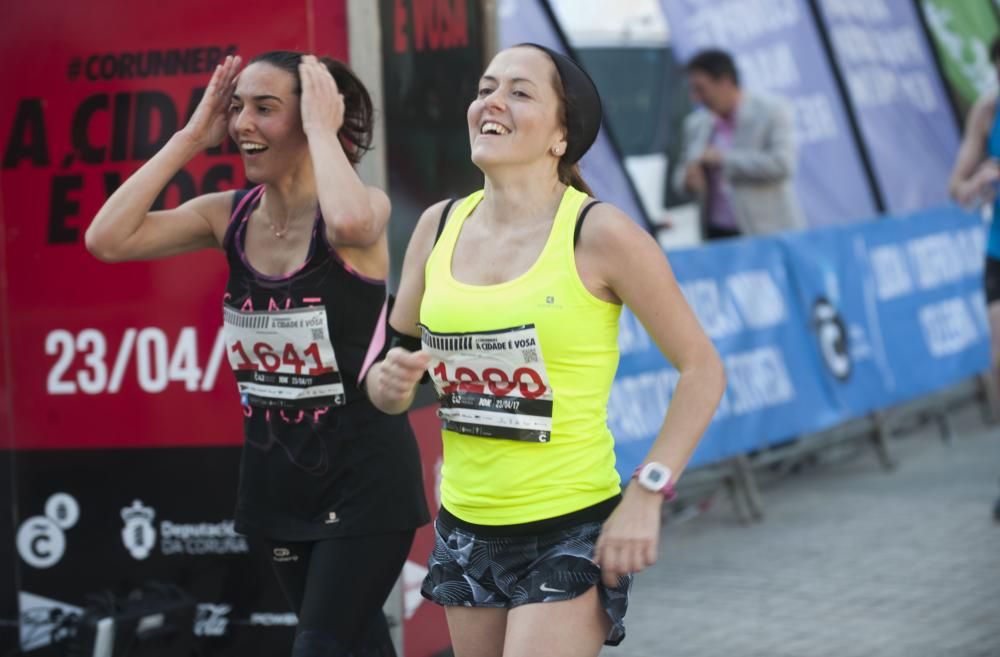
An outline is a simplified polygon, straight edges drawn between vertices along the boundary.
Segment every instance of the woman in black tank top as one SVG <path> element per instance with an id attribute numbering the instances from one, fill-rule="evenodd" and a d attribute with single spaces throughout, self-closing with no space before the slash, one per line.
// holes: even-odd
<path id="1" fill-rule="evenodd" d="M 239 57 L 229 57 L 217 69 L 190 122 L 107 200 L 86 233 L 87 249 L 107 262 L 158 258 L 210 247 L 224 251 L 230 269 L 223 300 L 226 349 L 239 386 L 245 437 L 236 510 L 236 529 L 269 541 L 275 572 L 299 620 L 292 657 L 394 654 L 381 608 L 409 552 L 415 529 L 428 521 L 417 444 L 405 416 L 383 414 L 370 403 L 361 387 L 369 366 L 382 350 L 388 301 L 385 284 L 388 268 L 386 229 L 390 204 L 383 191 L 363 185 L 354 168 L 371 143 L 372 105 L 365 87 L 342 62 L 276 50 L 255 57 L 241 73 Z M 150 212 L 153 202 L 174 175 L 198 153 L 221 143 L 227 133 L 239 145 L 248 179 L 259 184 L 251 190 L 201 195 L 172 210 Z"/>

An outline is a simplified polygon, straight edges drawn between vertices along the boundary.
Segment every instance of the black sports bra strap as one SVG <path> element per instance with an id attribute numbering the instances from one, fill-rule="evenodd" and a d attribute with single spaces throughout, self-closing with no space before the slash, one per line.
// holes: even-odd
<path id="1" fill-rule="evenodd" d="M 592 208 L 602 202 L 597 200 L 592 200 L 582 211 L 577 221 L 574 232 L 573 242 L 574 248 L 578 243 L 583 223 L 587 215 Z"/>
<path id="2" fill-rule="evenodd" d="M 236 223 L 236 219 L 244 219 L 246 206 L 251 205 L 259 201 L 263 194 L 264 190 L 264 185 L 260 184 L 250 189 L 240 189 L 235 191 L 232 206 L 231 214 L 229 222 L 231 225 Z"/>
<path id="3" fill-rule="evenodd" d="M 233 197 L 233 207 L 230 213 L 235 212 L 237 207 L 246 195 L 253 191 L 252 189 L 237 189 L 235 194 Z"/>
<path id="4" fill-rule="evenodd" d="M 448 215 L 456 200 L 457 199 L 449 199 L 440 217 L 434 241 L 435 246 L 443 232 Z"/>
<path id="5" fill-rule="evenodd" d="M 256 188 L 249 189 L 237 189 L 234 193 L 228 225 L 223 240 L 223 248 L 228 250 L 234 238 L 236 230 L 240 224 L 239 220 L 248 201 L 253 200 L 248 198 L 248 195 L 254 192 Z"/>

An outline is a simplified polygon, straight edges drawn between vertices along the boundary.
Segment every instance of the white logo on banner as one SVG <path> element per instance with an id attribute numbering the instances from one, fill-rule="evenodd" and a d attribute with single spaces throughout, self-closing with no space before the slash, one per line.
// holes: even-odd
<path id="1" fill-rule="evenodd" d="M 903 251 L 898 245 L 887 245 L 873 248 L 870 253 L 870 260 L 875 279 L 878 299 L 884 301 L 909 294 L 913 291 L 914 285 L 908 264 Z"/>
<path id="2" fill-rule="evenodd" d="M 125 524 L 122 533 L 123 543 L 134 559 L 145 560 L 155 546 L 156 538 L 156 531 L 152 523 L 156 511 L 151 507 L 144 506 L 140 500 L 135 499 L 130 507 L 126 507 L 121 510 L 121 516 Z"/>
<path id="3" fill-rule="evenodd" d="M 66 542 L 64 531 L 72 527 L 77 523 L 80 513 L 79 505 L 73 497 L 65 493 L 55 493 L 45 502 L 45 516 L 34 516 L 27 519 L 20 525 L 16 540 L 18 551 L 23 560 L 31 566 L 40 569 L 49 568 L 60 561 L 65 552 Z"/>
<path id="4" fill-rule="evenodd" d="M 906 246 L 919 288 L 924 290 L 928 290 L 959 282 L 964 274 L 964 266 L 962 262 L 962 252 L 951 234 L 946 232 L 939 232 L 908 241 Z"/>
<path id="5" fill-rule="evenodd" d="M 729 354 L 724 360 L 729 384 L 716 413 L 716 418 L 745 415 L 794 401 L 796 395 L 782 352 L 774 346 L 766 346 L 747 351 Z M 644 440 L 659 431 L 665 413 L 679 378 L 678 372 L 671 368 L 617 378 L 613 384 L 608 407 L 608 423 L 618 442 L 625 442 Z"/>
<path id="6" fill-rule="evenodd" d="M 66 637 L 60 635 L 60 626 L 75 626 L 74 618 L 78 619 L 83 613 L 83 609 L 73 605 L 24 591 L 19 591 L 18 602 L 20 613 L 20 646 L 22 651 L 27 652 L 49 645 Z"/>
<path id="7" fill-rule="evenodd" d="M 154 549 L 159 535 L 161 551 L 165 555 L 209 555 L 242 554 L 249 551 L 246 539 L 235 532 L 232 520 L 215 523 L 177 523 L 167 520 L 160 521 L 158 531 L 152 523 L 156 513 L 152 507 L 146 506 L 139 500 L 135 500 L 130 507 L 123 508 L 121 514 L 125 524 L 122 533 L 123 543 L 133 557 L 138 560 L 146 559 Z"/>
<path id="8" fill-rule="evenodd" d="M 253 626 L 262 626 L 266 627 L 279 626 L 295 626 L 298 622 L 296 614 L 289 612 L 282 613 L 268 612 L 255 612 L 250 615 L 249 623 Z"/>
<path id="9" fill-rule="evenodd" d="M 884 301 L 911 294 L 918 289 L 929 290 L 957 283 L 965 276 L 980 276 L 983 268 L 983 259 L 980 255 L 985 248 L 985 238 L 982 228 L 977 226 L 966 230 L 931 234 L 907 241 L 905 245 L 897 244 L 882 245 L 871 249 L 870 259 L 876 285 L 878 299 Z"/>
<path id="10" fill-rule="evenodd" d="M 726 278 L 726 285 L 748 327 L 752 329 L 764 329 L 776 326 L 784 322 L 788 316 L 781 290 L 769 271 L 762 269 L 739 272 Z"/>
<path id="11" fill-rule="evenodd" d="M 848 332 L 846 326 L 836 308 L 826 299 L 821 297 L 814 303 L 812 320 L 823 360 L 828 369 L 837 379 L 846 380 L 850 375 L 852 368 L 850 353 Z"/>
<path id="12" fill-rule="evenodd" d="M 219 637 L 225 635 L 229 621 L 228 615 L 231 610 L 231 606 L 226 604 L 200 603 L 197 606 L 197 610 L 194 628 L 194 635 L 199 636 Z"/>
<path id="13" fill-rule="evenodd" d="M 720 339 L 743 331 L 744 327 L 731 298 L 720 290 L 718 283 L 713 279 L 706 278 L 687 281 L 681 284 L 682 291 L 688 303 L 697 316 L 706 333 L 713 339 Z"/>
<path id="14" fill-rule="evenodd" d="M 920 308 L 919 318 L 927 346 L 932 356 L 939 358 L 952 355 L 972 346 L 977 342 L 979 336 L 972 317 L 962 297 L 954 297 Z"/>
<path id="15" fill-rule="evenodd" d="M 776 347 L 768 346 L 727 355 L 724 360 L 728 382 L 724 403 L 730 412 L 736 415 L 741 415 L 790 402 L 795 398 L 795 391 L 788 372 L 782 352 Z"/>

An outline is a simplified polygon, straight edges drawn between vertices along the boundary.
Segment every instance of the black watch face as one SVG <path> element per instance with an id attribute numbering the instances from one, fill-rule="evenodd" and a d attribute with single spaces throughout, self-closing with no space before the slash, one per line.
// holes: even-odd
<path id="1" fill-rule="evenodd" d="M 647 474 L 647 478 L 652 484 L 658 485 L 662 483 L 663 475 L 662 471 L 656 470 L 650 470 Z"/>

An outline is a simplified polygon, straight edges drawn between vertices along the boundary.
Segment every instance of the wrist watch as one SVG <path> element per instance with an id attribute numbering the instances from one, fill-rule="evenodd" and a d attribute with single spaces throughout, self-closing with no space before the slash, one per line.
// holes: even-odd
<path id="1" fill-rule="evenodd" d="M 672 472 L 669 467 L 655 461 L 651 461 L 644 464 L 640 464 L 635 470 L 632 477 L 640 486 L 649 491 L 661 493 L 667 502 L 673 500 L 677 494 L 672 480 Z"/>

